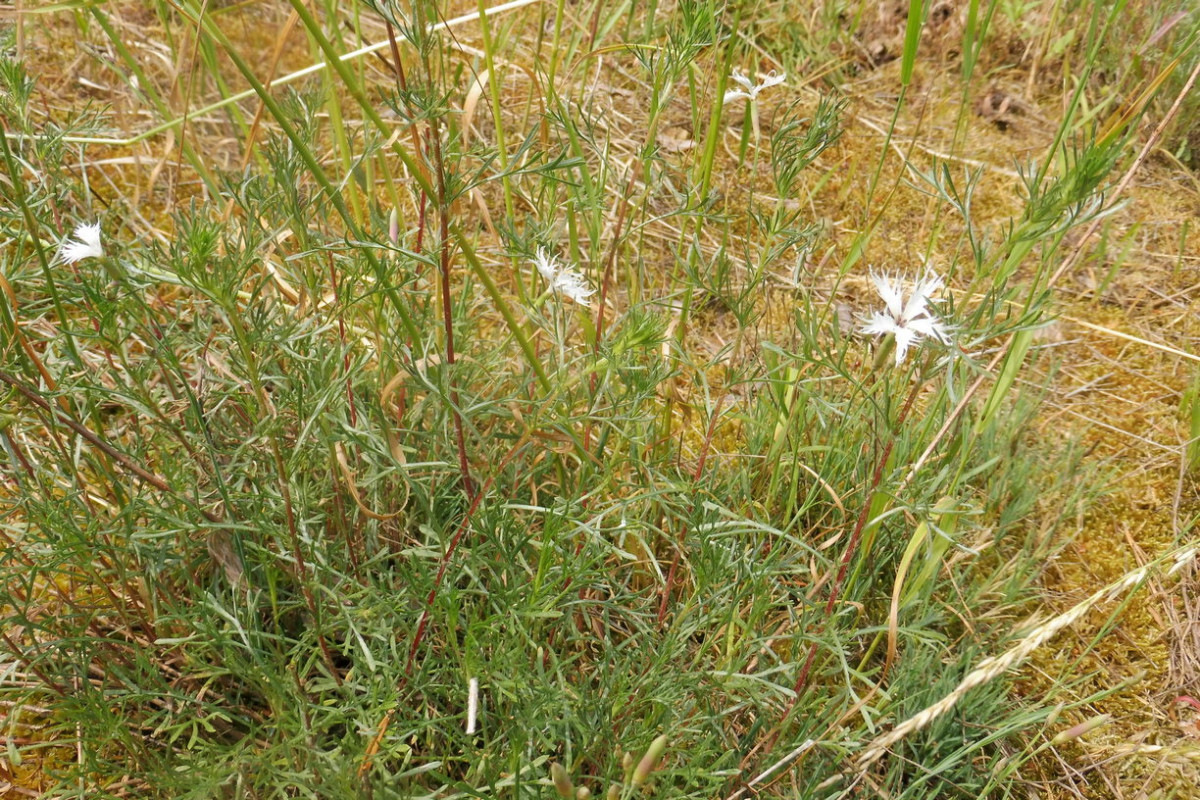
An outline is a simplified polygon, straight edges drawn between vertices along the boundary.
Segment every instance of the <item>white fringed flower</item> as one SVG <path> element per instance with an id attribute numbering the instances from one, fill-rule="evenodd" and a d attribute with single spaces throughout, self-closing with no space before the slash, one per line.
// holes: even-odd
<path id="1" fill-rule="evenodd" d="M 556 258 L 550 254 L 548 250 L 543 247 L 539 247 L 535 253 L 534 264 L 538 272 L 547 282 L 552 284 L 559 269 Z"/>
<path id="2" fill-rule="evenodd" d="M 872 274 L 872 280 L 885 304 L 887 310 L 874 313 L 859 330 L 868 335 L 894 335 L 896 364 L 900 365 L 904 360 L 910 347 L 916 346 L 925 338 L 935 339 L 944 344 L 950 344 L 950 332 L 947 326 L 936 318 L 929 308 L 929 303 L 938 302 L 930 296 L 944 285 L 942 278 L 929 271 L 913 287 L 906 301 L 897 280 L 886 274 Z"/>
<path id="3" fill-rule="evenodd" d="M 539 273 L 554 291 L 565 296 L 585 307 L 590 307 L 590 298 L 596 291 L 587 284 L 587 280 L 571 269 L 560 265 L 556 257 L 552 256 L 546 248 L 540 247 L 536 251 L 533 263 Z"/>
<path id="4" fill-rule="evenodd" d="M 104 256 L 100 238 L 101 230 L 99 222 L 89 225 L 81 225 L 75 228 L 73 235 L 74 239 L 64 240 L 59 250 L 59 261 L 68 264 L 73 264 L 85 258 Z"/>
<path id="5" fill-rule="evenodd" d="M 744 98 L 752 102 L 756 101 L 758 94 L 767 88 L 781 84 L 786 80 L 786 73 L 778 74 L 773 70 L 761 77 L 760 81 L 756 84 L 738 68 L 734 68 L 729 78 L 743 88 L 737 89 L 730 89 L 724 94 L 723 103 L 727 103 L 739 98 Z"/>

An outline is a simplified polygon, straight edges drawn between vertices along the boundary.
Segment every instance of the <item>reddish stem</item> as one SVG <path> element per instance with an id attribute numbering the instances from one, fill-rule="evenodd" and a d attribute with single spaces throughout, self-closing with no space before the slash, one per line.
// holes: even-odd
<path id="1" fill-rule="evenodd" d="M 430 145 L 437 169 L 438 208 L 440 233 L 439 258 L 441 273 L 441 292 L 444 329 L 446 340 L 446 361 L 449 369 L 448 382 L 454 423 L 459 465 L 464 491 L 470 500 L 476 500 L 476 489 L 471 475 L 466 451 L 465 438 L 458 393 L 454 383 L 453 366 L 456 362 L 453 332 L 453 315 L 451 293 L 451 244 L 449 234 L 449 220 L 450 210 L 446 191 L 445 172 L 440 143 L 439 127 L 435 121 L 431 125 L 429 133 Z"/>
<path id="2" fill-rule="evenodd" d="M 1200 711 L 1200 701 L 1190 696 L 1182 695 L 1175 698 L 1175 702 L 1178 703 L 1183 702 L 1191 705 Z"/>
<path id="3" fill-rule="evenodd" d="M 857 551 L 861 536 L 867 522 L 873 498 L 881 482 L 885 468 L 895 443 L 894 434 L 885 446 L 873 472 L 872 480 L 850 540 L 843 553 L 838 572 L 825 608 L 824 618 L 828 619 L 832 613 L 844 584 L 851 563 Z M 804 665 L 793 689 L 794 694 L 784 715 L 784 720 L 791 713 L 807 686 L 807 681 L 819 644 L 814 640 L 809 648 Z M 921 385 L 919 381 L 914 385 L 896 422 L 896 428 L 902 425 L 910 410 Z"/>
<path id="4" fill-rule="evenodd" d="M 663 624 L 668 608 L 668 604 L 675 587 L 675 580 L 680 560 L 680 554 L 687 531 L 686 525 L 681 531 L 672 562 L 661 597 L 657 620 L 659 627 Z M 692 476 L 694 483 L 698 483 L 702 475 L 715 431 L 725 398 L 723 395 L 719 400 L 710 419 L 698 461 Z"/>
<path id="5" fill-rule="evenodd" d="M 398 87 L 403 97 L 407 97 L 408 90 L 406 77 L 393 25 L 385 16 L 386 28 Z M 424 190 L 419 190 L 418 227 L 414 250 L 421 253 L 426 220 L 426 211 L 428 198 Z M 410 125 L 410 132 L 413 142 L 414 153 L 420 153 L 422 149 L 419 136 L 415 127 Z M 407 110 L 411 119 L 413 115 L 410 105 Z"/>
<path id="6" fill-rule="evenodd" d="M 500 473 L 517 453 L 526 443 L 528 437 L 522 437 L 508 452 L 497 466 L 494 474 L 487 479 L 480 490 L 473 495 L 465 516 L 452 537 L 448 547 L 440 562 L 434 584 L 427 597 L 407 658 L 404 672 L 406 677 L 410 676 L 417 652 L 424 637 L 433 604 L 435 601 L 449 564 L 483 497 L 491 487 L 495 479 L 495 475 Z"/>
<path id="7" fill-rule="evenodd" d="M 896 441 L 894 434 L 884 447 L 873 473 L 870 485 L 850 539 L 845 549 L 825 607 L 824 618 L 828 619 L 835 606 L 847 575 L 849 566 L 857 552 L 862 533 L 867 523 L 873 497 L 882 481 L 883 473 Z M 805 661 L 793 689 L 793 695 L 775 728 L 765 738 L 765 742 L 758 744 L 743 761 L 743 765 L 760 749 L 770 750 L 778 739 L 786 722 L 794 711 L 807 686 L 807 681 L 815 659 L 818 644 L 815 640 L 809 647 Z M 896 429 L 903 424 L 909 413 L 922 384 L 917 381 L 910 392 L 895 424 Z"/>
<path id="8" fill-rule="evenodd" d="M 345 389 L 347 398 L 350 423 L 352 427 L 357 427 L 357 414 L 350 373 L 352 364 L 349 349 L 345 348 L 346 342 L 346 329 L 343 315 L 339 313 L 337 318 L 339 329 L 339 337 L 344 349 L 343 363 L 345 374 Z M 332 253 L 328 253 L 328 260 L 331 278 L 331 286 L 335 301 L 340 302 L 340 292 L 336 269 Z"/>

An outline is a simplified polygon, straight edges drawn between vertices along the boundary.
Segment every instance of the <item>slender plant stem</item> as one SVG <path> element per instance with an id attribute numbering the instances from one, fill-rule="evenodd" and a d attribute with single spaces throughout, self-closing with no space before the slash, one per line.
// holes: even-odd
<path id="1" fill-rule="evenodd" d="M 843 552 L 824 610 L 824 619 L 828 620 L 833 612 L 842 589 L 851 563 L 857 552 L 863 531 L 866 527 L 873 499 L 881 483 L 896 440 L 896 434 L 889 431 L 889 436 L 877 461 L 851 536 Z M 808 678 L 818 650 L 818 642 L 814 639 L 808 649 L 805 660 L 795 682 L 792 695 L 778 723 L 743 761 L 744 765 L 754 753 L 760 751 L 770 752 L 792 714 L 808 687 Z M 915 381 L 893 427 L 898 428 L 903 424 L 923 384 Z"/>
<path id="2" fill-rule="evenodd" d="M 445 576 L 449 564 L 463 536 L 468 528 L 483 498 L 491 488 L 496 478 L 525 446 L 529 437 L 524 436 L 513 445 L 501 460 L 497 463 L 496 468 L 485 480 L 479 491 L 474 494 L 466 513 L 454 533 L 447 548 L 440 561 L 433 585 L 428 595 L 410 646 L 404 669 L 405 678 L 411 677 L 416 655 L 424 638 L 431 611 Z"/>
<path id="3" fill-rule="evenodd" d="M 7 129 L 0 120 L 0 143 L 17 205 L 21 208 L 27 231 L 39 261 L 51 300 L 69 351 L 77 367 L 81 367 L 82 363 L 54 277 L 50 266 L 50 261 L 41 242 L 40 229 L 29 206 L 25 188 L 25 183 L 8 143 Z M 18 325 L 14 317 L 14 327 Z"/>
<path id="4" fill-rule="evenodd" d="M 439 263 L 441 271 L 440 289 L 445 343 L 446 362 L 448 370 L 449 394 L 455 430 L 455 439 L 463 488 L 469 500 L 474 500 L 476 491 L 467 456 L 463 423 L 453 367 L 456 362 L 454 343 L 453 306 L 451 292 L 452 244 L 450 234 L 450 201 L 447 195 L 445 167 L 440 140 L 440 127 L 435 119 L 429 127 L 429 149 L 433 155 L 437 192 L 439 229 Z"/>

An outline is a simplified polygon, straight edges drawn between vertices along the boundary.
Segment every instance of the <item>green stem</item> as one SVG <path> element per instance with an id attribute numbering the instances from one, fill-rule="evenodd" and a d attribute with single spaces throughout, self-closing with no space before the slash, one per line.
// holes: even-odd
<path id="1" fill-rule="evenodd" d="M 323 189 L 352 235 L 359 240 L 365 240 L 365 236 L 357 224 L 342 198 L 307 145 L 288 121 L 282 109 L 238 54 L 221 31 L 205 19 L 205 29 L 223 48 L 230 59 L 254 89 L 285 135 L 293 145 L 313 177 Z M 393 279 L 386 268 L 369 248 L 362 248 L 358 251 L 365 257 L 375 273 L 380 286 L 391 301 L 412 343 L 417 344 L 422 338 L 420 330 L 393 285 Z"/>
<path id="2" fill-rule="evenodd" d="M 77 367 L 82 367 L 83 363 L 70 330 L 66 313 L 51 269 L 50 260 L 47 256 L 38 233 L 39 226 L 28 203 L 24 179 L 8 144 L 7 130 L 0 120 L 0 144 L 11 181 L 15 204 L 20 207 L 32 244 L 40 263 L 50 297 L 70 354 Z M 14 309 L 14 325 L 17 325 Z"/>
<path id="3" fill-rule="evenodd" d="M 482 264 L 462 231 L 456 228 L 454 234 L 463 255 L 473 272 L 483 285 L 504 319 L 507 326 L 517 341 L 543 389 L 549 394 L 553 392 L 554 387 L 538 358 L 536 352 L 500 290 L 490 274 Z"/>
<path id="4" fill-rule="evenodd" d="M 289 0 L 304 25 L 325 55 L 328 64 L 336 71 L 350 93 L 365 115 L 385 137 L 390 136 L 392 129 L 383 120 L 351 71 L 347 63 L 340 58 L 330 42 L 321 31 L 319 24 L 302 0 Z M 392 148 L 408 169 L 412 178 L 429 197 L 436 196 L 436 191 L 412 155 L 407 152 L 398 142 L 393 143 Z"/>

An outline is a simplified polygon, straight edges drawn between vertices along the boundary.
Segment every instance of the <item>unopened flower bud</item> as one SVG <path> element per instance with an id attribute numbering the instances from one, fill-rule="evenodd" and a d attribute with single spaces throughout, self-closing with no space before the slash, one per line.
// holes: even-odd
<path id="1" fill-rule="evenodd" d="M 666 749 L 668 740 L 666 735 L 661 735 L 654 739 L 633 772 L 632 781 L 633 786 L 641 786 L 646 780 L 657 765 Z"/>
<path id="2" fill-rule="evenodd" d="M 1076 725 L 1056 735 L 1051 741 L 1051 745 L 1059 745 L 1079 738 L 1089 732 L 1108 723 L 1113 717 L 1108 714 L 1102 714 Z"/>
<path id="3" fill-rule="evenodd" d="M 561 765 L 556 762 L 551 762 L 550 768 L 551 778 L 557 792 L 559 796 L 565 800 L 571 800 L 575 797 L 574 786 L 566 771 Z"/>

